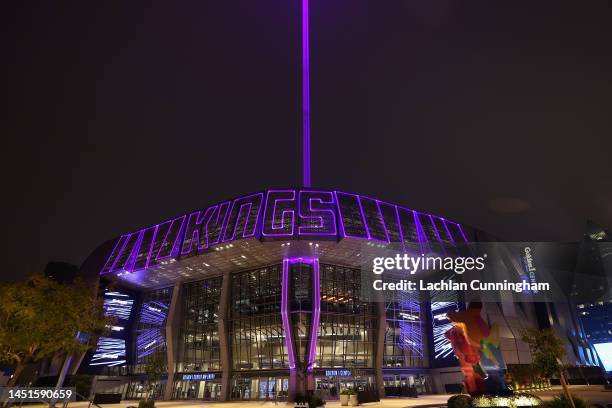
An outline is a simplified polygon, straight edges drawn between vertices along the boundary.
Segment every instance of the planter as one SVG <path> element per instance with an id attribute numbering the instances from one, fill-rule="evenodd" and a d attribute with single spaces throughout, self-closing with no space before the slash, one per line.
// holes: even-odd
<path id="1" fill-rule="evenodd" d="M 340 400 L 340 405 L 343 406 L 348 406 L 349 400 L 350 395 L 344 395 L 342 394 L 339 396 Z"/>
<path id="2" fill-rule="evenodd" d="M 351 406 L 355 406 L 359 405 L 359 404 L 358 400 L 357 395 L 353 394 L 354 395 L 350 395 L 349 400 L 349 402 Z"/>

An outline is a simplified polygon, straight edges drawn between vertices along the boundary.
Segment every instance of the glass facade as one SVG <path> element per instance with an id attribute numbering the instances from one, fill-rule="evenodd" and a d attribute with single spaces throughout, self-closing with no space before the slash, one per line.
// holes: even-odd
<path id="1" fill-rule="evenodd" d="M 172 287 L 168 287 L 145 293 L 142 298 L 136 330 L 135 353 L 135 365 L 134 372 L 139 373 L 144 372 L 144 365 L 157 353 L 166 354 L 166 332 L 165 327 L 170 305 L 172 294 Z"/>
<path id="2" fill-rule="evenodd" d="M 233 370 L 259 370 L 288 368 L 287 353 L 285 348 L 280 311 L 281 307 L 281 265 L 275 265 L 267 267 L 233 274 L 232 281 L 229 334 L 231 346 L 232 366 Z"/>
<path id="3" fill-rule="evenodd" d="M 230 292 L 222 294 L 224 276 L 219 276 L 183 284 L 178 302 L 179 330 L 177 337 L 176 376 L 172 384 L 172 398 L 216 400 L 222 395 L 223 362 L 221 356 L 222 339 L 227 336 L 230 372 L 228 396 L 232 399 L 252 400 L 286 398 L 289 391 L 289 359 L 282 314 L 283 264 L 230 274 Z M 362 299 L 362 281 L 359 269 L 329 264 L 319 264 L 320 309 L 317 330 L 312 327 L 318 302 L 313 298 L 317 263 L 307 258 L 303 261 L 297 258 L 287 263 L 287 309 L 295 360 L 297 369 L 309 365 L 309 357 L 313 358 L 314 385 L 328 397 L 336 397 L 339 390 L 348 386 L 374 387 L 374 377 L 379 306 Z M 423 347 L 423 331 L 419 298 L 414 294 L 398 291 L 392 299 L 387 299 L 384 308 L 386 321 L 383 368 L 409 368 L 424 367 L 427 363 Z M 145 293 L 140 304 L 135 339 L 135 373 L 143 373 L 146 361 L 156 352 L 166 353 L 165 329 L 173 288 L 164 288 Z M 223 301 L 228 301 L 226 334 L 220 333 L 220 306 Z M 344 378 L 328 377 L 326 369 L 350 369 L 351 376 Z M 214 373 L 214 379 L 184 379 L 184 373 Z M 311 337 L 316 334 L 316 347 L 311 347 Z M 163 383 L 155 395 L 162 396 Z M 137 395 L 136 382 L 130 395 Z"/>
<path id="4" fill-rule="evenodd" d="M 375 305 L 361 300 L 361 279 L 359 270 L 339 266 L 322 264 L 320 268 L 321 303 L 321 315 L 319 327 L 317 350 L 315 360 L 315 367 L 328 367 L 363 368 L 374 367 L 374 348 L 377 322 Z"/>
<path id="5" fill-rule="evenodd" d="M 402 251 L 411 255 L 428 254 L 458 255 L 469 249 L 460 247 L 474 233 L 451 221 L 361 195 L 329 190 L 288 189 L 262 191 L 215 204 L 120 236 L 95 250 L 85 271 L 135 288 L 132 315 L 124 329 L 125 346 L 105 339 L 94 363 L 108 357 L 122 364 L 110 368 L 132 376 L 128 394 L 135 398 L 142 397 L 145 366 L 160 352 L 169 363 L 168 380 L 165 375 L 156 387 L 155 395 L 180 399 L 271 399 L 304 388 L 328 391 L 333 398 L 344 387 L 373 387 L 382 375 L 399 376 L 397 382 L 411 383 L 403 375 L 416 375 L 450 350 L 443 339 L 445 304 L 438 301 L 430 308 L 414 295 L 398 292 L 382 303 L 369 302 L 359 269 L 366 254 L 378 249 Z M 120 316 L 130 314 L 115 305 L 113 311 Z M 295 374 L 304 372 L 306 379 L 297 379 Z M 101 374 L 102 364 L 92 366 Z M 163 389 L 165 380 L 172 386 Z"/>
<path id="6" fill-rule="evenodd" d="M 424 367 L 426 363 L 425 355 L 423 350 L 422 327 L 420 304 L 417 292 L 399 291 L 386 294 L 385 305 L 386 324 L 385 335 L 385 342 L 383 358 L 383 367 Z"/>
<path id="7" fill-rule="evenodd" d="M 221 370 L 219 334 L 218 328 L 219 318 L 219 306 L 221 299 L 222 276 L 209 279 L 185 284 L 182 289 L 182 306 L 183 318 L 179 341 L 180 347 L 177 372 L 206 371 Z"/>
<path id="8" fill-rule="evenodd" d="M 300 263 L 289 264 L 290 297 L 289 308 L 291 322 L 293 330 L 293 339 L 295 347 L 296 357 L 296 364 L 307 364 L 310 341 L 310 335 L 312 327 L 312 290 L 311 286 L 312 276 L 312 264 Z"/>

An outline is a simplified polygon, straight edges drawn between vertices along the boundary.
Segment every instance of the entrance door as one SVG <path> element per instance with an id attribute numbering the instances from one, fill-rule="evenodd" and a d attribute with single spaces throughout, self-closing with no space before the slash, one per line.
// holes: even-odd
<path id="1" fill-rule="evenodd" d="M 286 398 L 288 394 L 288 378 L 284 377 L 256 377 L 254 378 L 243 378 L 235 379 L 232 389 L 231 398 L 234 400 L 272 400 Z"/>

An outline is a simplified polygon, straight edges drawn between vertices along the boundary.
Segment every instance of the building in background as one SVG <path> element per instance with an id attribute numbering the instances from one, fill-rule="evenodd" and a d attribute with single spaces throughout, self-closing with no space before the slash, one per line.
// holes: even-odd
<path id="1" fill-rule="evenodd" d="M 80 268 L 80 275 L 93 282 L 114 283 L 112 291 L 102 289 L 107 313 L 118 317 L 117 326 L 82 362 L 78 372 L 96 374 L 93 391 L 121 391 L 126 399 L 144 397 L 144 366 L 160 353 L 167 363 L 167 373 L 153 391 L 158 399 L 255 400 L 286 398 L 303 389 L 313 389 L 325 398 L 336 398 L 340 390 L 348 386 L 376 390 L 383 395 L 402 395 L 408 390 L 419 393 L 454 391 L 461 387 L 462 375 L 445 334 L 450 324 L 445 313 L 464 307 L 460 295 L 441 297 L 439 293 L 399 292 L 374 302 L 363 288 L 361 265 L 370 250 L 403 251 L 414 254 L 463 254 L 469 242 L 494 240 L 486 234 L 453 221 L 361 195 L 326 190 L 290 189 L 265 191 L 223 202 L 118 237 L 98 247 Z M 507 364 L 527 364 L 532 361 L 527 345 L 519 340 L 522 328 L 539 325 L 537 306 L 533 303 L 519 304 L 489 301 L 482 310 L 486 321 L 500 326 L 501 349 Z M 567 362 L 572 365 L 591 365 L 579 350 L 568 346 Z M 580 336 L 570 317 L 562 319 L 569 335 Z M 519 251 L 508 264 L 522 276 Z M 567 311 L 556 311 L 563 317 Z"/>
<path id="2" fill-rule="evenodd" d="M 594 347 L 602 364 L 607 372 L 612 372 L 612 237 L 608 231 L 591 221 L 588 220 L 583 242 L 580 247 L 572 293 L 574 299 L 574 303 L 584 331 L 588 340 Z"/>

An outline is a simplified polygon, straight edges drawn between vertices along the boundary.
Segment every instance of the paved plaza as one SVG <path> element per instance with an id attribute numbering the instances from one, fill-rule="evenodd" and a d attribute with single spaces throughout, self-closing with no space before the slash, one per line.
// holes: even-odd
<path id="1" fill-rule="evenodd" d="M 294 405 L 285 402 L 259 401 L 208 402 L 204 401 L 158 401 L 155 406 L 159 408 L 273 408 L 277 407 L 282 408 L 286 408 Z M 376 403 L 363 404 L 366 407 L 402 408 L 421 407 L 440 407 L 445 406 L 450 394 L 434 394 L 430 395 L 422 395 L 417 398 L 386 398 Z M 603 386 L 571 386 L 571 391 L 575 394 L 591 402 L 603 405 L 612 404 L 612 391 L 605 391 Z M 561 387 L 553 387 L 553 389 L 548 391 L 541 391 L 536 393 L 545 401 L 550 400 L 556 395 L 562 392 Z M 129 400 L 118 404 L 103 404 L 102 408 L 117 408 L 138 407 L 138 401 Z M 88 408 L 90 402 L 73 402 L 68 405 L 68 408 Z M 339 401 L 328 401 L 325 408 L 340 408 Z M 43 407 L 43 405 L 29 405 L 29 407 Z"/>

